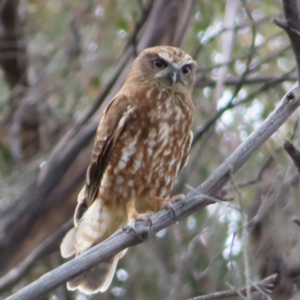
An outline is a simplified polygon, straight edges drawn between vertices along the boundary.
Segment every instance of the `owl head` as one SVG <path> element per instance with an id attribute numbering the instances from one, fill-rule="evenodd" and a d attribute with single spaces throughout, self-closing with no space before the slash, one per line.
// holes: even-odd
<path id="1" fill-rule="evenodd" d="M 161 85 L 165 88 L 175 90 L 191 90 L 194 84 L 196 63 L 191 56 L 186 53 L 182 50 L 178 48 L 167 46 L 158 46 L 156 47 L 148 48 L 141 52 L 140 54 L 134 62 L 130 74 L 130 78 L 143 83 L 157 84 Z"/>

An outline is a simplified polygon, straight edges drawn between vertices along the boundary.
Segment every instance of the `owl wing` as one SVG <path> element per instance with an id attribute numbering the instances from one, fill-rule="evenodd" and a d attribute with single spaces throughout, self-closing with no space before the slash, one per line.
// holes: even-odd
<path id="1" fill-rule="evenodd" d="M 87 171 L 85 185 L 78 196 L 78 204 L 75 211 L 74 220 L 75 225 L 77 225 L 86 209 L 93 203 L 97 196 L 101 182 L 102 177 L 108 164 L 112 150 L 117 140 L 124 128 L 129 115 L 132 110 L 132 106 L 129 103 L 129 99 L 124 95 L 119 95 L 113 99 L 104 112 L 98 127 L 92 153 L 92 161 Z"/>
<path id="2" fill-rule="evenodd" d="M 190 133 L 186 142 L 185 147 L 183 153 L 182 159 L 181 160 L 180 167 L 178 172 L 180 172 L 180 171 L 187 163 L 189 156 L 189 152 L 193 138 L 193 133 L 191 130 Z"/>

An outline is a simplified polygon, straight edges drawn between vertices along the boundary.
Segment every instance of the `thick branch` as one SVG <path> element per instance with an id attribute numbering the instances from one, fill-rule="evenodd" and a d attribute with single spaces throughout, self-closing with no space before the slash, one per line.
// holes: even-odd
<path id="1" fill-rule="evenodd" d="M 238 170 L 248 159 L 286 120 L 300 105 L 300 88 L 295 88 L 291 92 L 287 93 L 274 111 L 270 115 L 236 150 L 205 182 L 194 191 L 187 195 L 184 203 L 177 203 L 174 205 L 175 219 L 170 211 L 163 210 L 152 216 L 152 227 L 147 231 L 148 235 L 152 236 L 160 230 L 191 214 L 195 211 L 215 202 L 207 198 L 206 195 L 212 196 L 216 196 L 220 190 L 229 179 L 231 175 L 237 172 Z M 137 222 L 136 227 L 137 232 L 141 232 L 141 236 L 131 232 L 127 232 L 121 229 L 102 243 L 87 251 L 83 254 L 66 263 L 50 272 L 47 273 L 37 280 L 6 299 L 8 300 L 25 299 L 32 300 L 48 292 L 82 272 L 88 269 L 94 265 L 116 254 L 124 249 L 139 244 L 144 240 L 145 224 Z"/>
<path id="2" fill-rule="evenodd" d="M 242 295 L 245 296 L 247 295 L 246 288 L 247 287 L 245 287 L 235 290 L 233 290 L 218 292 L 205 295 L 196 297 L 189 299 L 190 300 L 213 300 L 229 298 L 236 296 Z M 278 274 L 274 274 L 270 276 L 255 284 L 251 285 L 250 290 L 251 293 L 258 291 L 262 291 L 266 294 L 269 294 L 274 288 L 274 284 Z"/>

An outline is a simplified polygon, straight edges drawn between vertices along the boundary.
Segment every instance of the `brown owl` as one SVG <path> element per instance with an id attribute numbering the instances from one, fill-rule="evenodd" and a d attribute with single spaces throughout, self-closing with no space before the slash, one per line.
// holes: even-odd
<path id="1" fill-rule="evenodd" d="M 87 172 L 85 185 L 78 196 L 78 203 L 74 217 L 75 227 L 68 232 L 61 245 L 61 253 L 63 257 L 78 255 L 104 240 L 124 225 L 134 226 L 134 222 L 139 218 L 139 214 L 155 213 L 161 209 L 171 207 L 170 193 L 179 171 L 186 163 L 192 139 L 191 127 L 194 111 L 191 95 L 195 74 L 195 61 L 181 49 L 167 46 L 159 46 L 146 49 L 136 58 L 122 88 L 114 97 L 104 112 L 97 131 L 92 156 L 92 160 Z M 118 261 L 126 253 L 124 251 L 92 268 L 68 282 L 67 286 L 69 290 L 79 289 L 87 294 L 106 291 L 112 280 Z"/>

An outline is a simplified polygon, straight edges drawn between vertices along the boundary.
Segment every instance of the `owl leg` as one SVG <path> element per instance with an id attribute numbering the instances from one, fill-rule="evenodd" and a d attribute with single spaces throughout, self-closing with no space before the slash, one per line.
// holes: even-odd
<path id="1" fill-rule="evenodd" d="M 166 209 L 170 211 L 173 215 L 175 218 L 175 213 L 174 209 L 173 204 L 184 201 L 184 195 L 177 195 L 169 199 L 152 196 L 140 198 L 135 201 L 135 206 L 137 210 L 138 211 L 143 213 L 144 212 L 152 212 L 154 213 L 159 211 L 163 209 Z"/>
<path id="2" fill-rule="evenodd" d="M 181 198 L 179 198 L 175 196 L 176 197 L 173 197 L 167 200 L 166 199 L 162 199 L 165 201 L 162 201 L 160 208 L 160 210 L 167 210 L 171 212 L 174 218 L 176 217 L 175 211 L 174 208 L 173 203 L 177 203 L 177 202 L 181 201 Z"/>
<path id="3" fill-rule="evenodd" d="M 133 231 L 137 234 L 143 236 L 151 229 L 152 225 L 152 221 L 150 215 L 145 213 L 146 214 L 138 214 L 138 213 L 135 208 L 134 204 L 131 200 L 127 205 L 127 209 L 128 223 L 126 226 L 123 226 L 123 230 L 127 231 L 127 232 L 131 230 Z M 137 221 L 141 221 L 147 224 L 147 230 L 146 228 L 145 230 L 143 225 L 142 230 L 137 231 L 136 224 Z"/>

